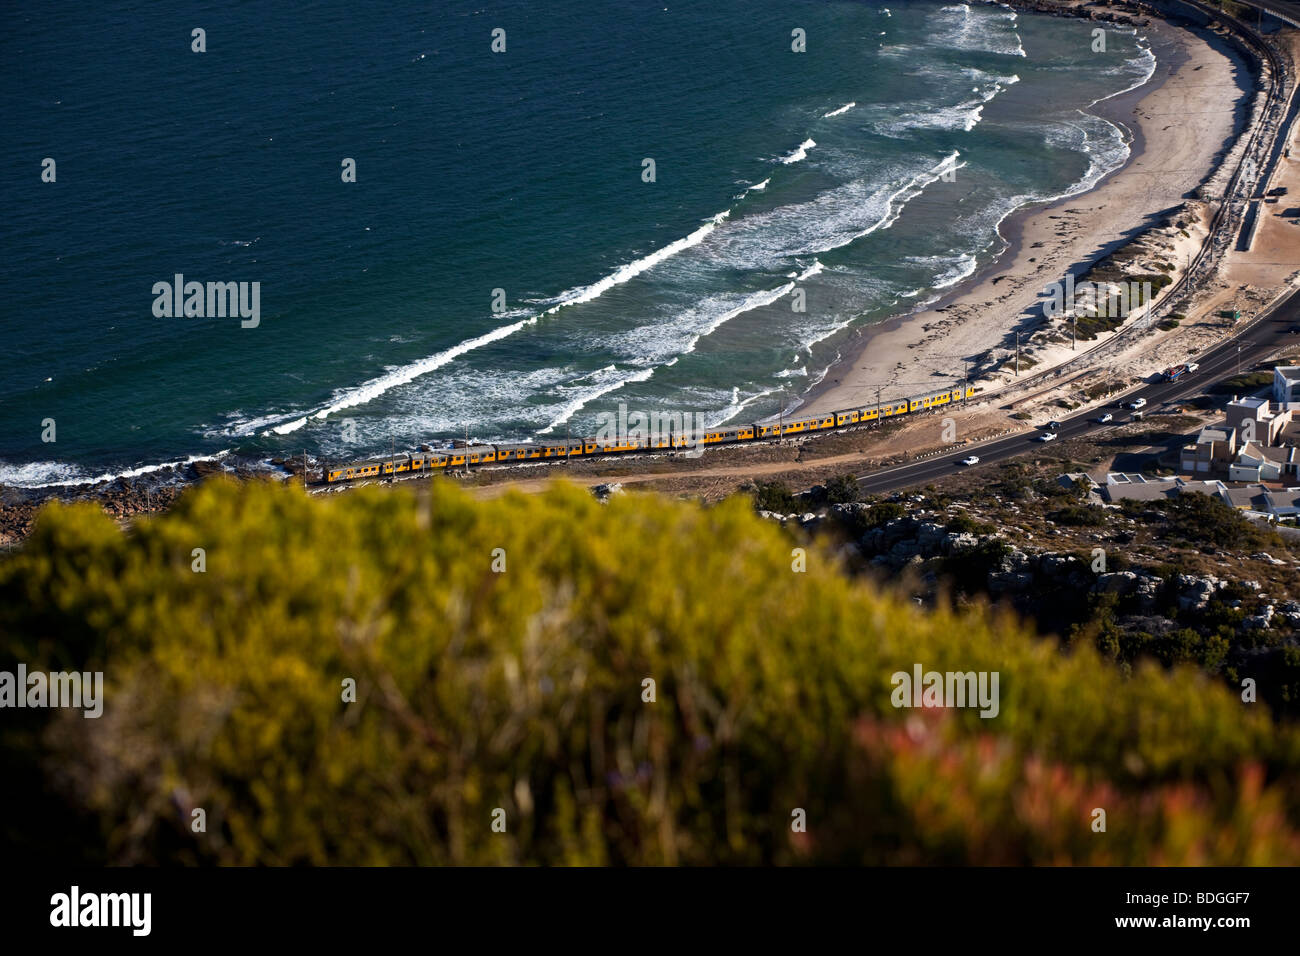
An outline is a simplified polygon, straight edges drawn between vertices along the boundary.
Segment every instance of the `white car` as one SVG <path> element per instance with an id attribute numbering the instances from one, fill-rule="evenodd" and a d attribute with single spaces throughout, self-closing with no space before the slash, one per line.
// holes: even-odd
<path id="1" fill-rule="evenodd" d="M 1200 364 L 1196 363 L 1187 363 L 1186 372 L 1190 374 L 1198 370 Z"/>
<path id="2" fill-rule="evenodd" d="M 1137 410 L 1145 407 L 1147 403 L 1146 398 L 1138 398 L 1128 404 L 1128 408 L 1132 410 Z"/>
<path id="3" fill-rule="evenodd" d="M 981 461 L 978 456 L 972 455 L 961 460 L 960 464 L 967 466 L 972 466 L 977 464 Z"/>
<path id="4" fill-rule="evenodd" d="M 1039 440 L 1043 442 L 1048 442 L 1056 440 L 1058 436 L 1055 432 L 1046 432 L 1039 437 Z"/>
<path id="5" fill-rule="evenodd" d="M 1113 419 L 1113 415 L 1110 413 L 1105 413 L 1097 419 L 1097 423 L 1103 424 L 1111 422 Z"/>

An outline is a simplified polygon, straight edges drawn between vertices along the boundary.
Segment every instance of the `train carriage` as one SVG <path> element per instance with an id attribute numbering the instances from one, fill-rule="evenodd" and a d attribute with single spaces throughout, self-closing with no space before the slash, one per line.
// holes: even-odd
<path id="1" fill-rule="evenodd" d="M 943 407 L 975 396 L 976 386 L 968 384 L 913 398 L 804 418 L 706 429 L 700 438 L 686 430 L 671 430 L 667 437 L 602 440 L 595 438 L 568 439 L 562 442 L 527 443 L 450 448 L 419 454 L 405 454 L 325 469 L 323 476 L 326 482 L 333 483 L 407 473 L 416 473 L 482 464 L 515 462 L 665 449 L 675 449 L 767 439 L 833 429 Z"/>

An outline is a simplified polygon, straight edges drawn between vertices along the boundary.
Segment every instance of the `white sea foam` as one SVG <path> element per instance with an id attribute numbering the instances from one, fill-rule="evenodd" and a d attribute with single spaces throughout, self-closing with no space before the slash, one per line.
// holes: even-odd
<path id="1" fill-rule="evenodd" d="M 813 263 L 802 273 L 796 277 L 796 282 L 805 280 L 821 273 L 824 269 L 824 265 L 818 260 L 814 259 Z"/>
<path id="2" fill-rule="evenodd" d="M 14 465 L 0 462 L 0 484 L 13 487 L 34 488 L 82 483 L 91 480 L 82 469 L 74 465 L 55 461 L 39 461 Z"/>
<path id="3" fill-rule="evenodd" d="M 892 226 L 908 203 L 955 164 L 960 154 L 955 151 L 937 165 L 924 167 L 918 172 L 910 172 L 904 167 L 895 167 L 826 191 L 806 202 L 781 206 L 743 218 L 710 242 L 708 252 L 716 259 L 742 269 L 775 268 L 785 264 L 789 258 L 818 255 L 848 245 L 877 231 Z"/>
<path id="4" fill-rule="evenodd" d="M 172 461 L 138 466 L 117 471 L 109 471 L 95 474 L 73 464 L 51 461 L 26 463 L 21 465 L 9 465 L 0 461 L 0 485 L 25 488 L 66 487 L 112 481 L 122 478 L 130 479 L 172 468 L 182 468 L 199 461 L 220 460 L 231 452 L 227 449 L 211 455 L 196 455 Z"/>
<path id="5" fill-rule="evenodd" d="M 795 287 L 795 283 L 791 282 L 774 289 L 756 292 L 743 296 L 737 304 L 720 312 L 711 313 L 706 309 L 702 311 L 693 310 L 678 320 L 684 328 L 690 329 L 692 333 L 687 344 L 679 350 L 683 355 L 693 352 L 701 339 L 712 333 L 728 322 L 748 312 L 771 305 L 790 293 Z"/>
<path id="6" fill-rule="evenodd" d="M 994 11 L 981 7 L 977 14 L 968 4 L 941 7 L 933 19 L 933 28 L 930 35 L 932 44 L 944 48 L 1022 57 L 1027 57 L 1016 25 L 1017 17 L 1014 11 Z"/>
<path id="7" fill-rule="evenodd" d="M 1139 52 L 1134 57 L 1128 58 L 1122 66 L 1117 68 L 1116 72 L 1121 75 L 1127 75 L 1133 78 L 1129 85 L 1119 90 L 1093 101 L 1089 106 L 1095 105 L 1138 88 L 1146 84 L 1154 74 L 1158 65 L 1157 58 L 1150 48 L 1139 45 Z"/>
<path id="8" fill-rule="evenodd" d="M 658 264 L 683 251 L 699 244 L 723 222 L 730 216 L 730 210 L 725 210 L 706 220 L 705 224 L 686 236 L 643 257 L 626 264 L 600 280 L 588 286 L 578 287 L 561 295 L 555 305 L 544 311 L 542 315 L 550 315 L 566 307 L 591 301 L 617 285 L 627 282 Z"/>
<path id="9" fill-rule="evenodd" d="M 626 264 L 594 283 L 572 289 L 549 301 L 553 304 L 542 312 L 508 325 L 503 325 L 410 364 L 394 368 L 357 386 L 337 390 L 329 403 L 314 411 L 262 416 L 247 420 L 237 420 L 215 432 L 223 435 L 241 437 L 260 433 L 264 435 L 285 435 L 305 427 L 310 419 L 322 420 L 334 413 L 371 402 L 393 389 L 442 367 L 463 355 L 509 336 L 566 307 L 592 301 L 610 289 L 632 279 L 684 250 L 699 244 L 731 214 L 725 209 L 688 235 L 647 255 Z"/>
<path id="10" fill-rule="evenodd" d="M 671 367 L 683 356 L 694 352 L 699 342 L 729 322 L 749 312 L 772 305 L 795 289 L 795 282 L 791 281 L 774 288 L 745 294 L 727 294 L 708 297 L 684 311 L 665 314 L 660 321 L 589 340 L 589 347 L 600 351 L 617 352 L 627 357 L 626 361 L 639 365 Z"/>
<path id="11" fill-rule="evenodd" d="M 654 367 L 642 368 L 626 373 L 619 372 L 613 365 L 600 371 L 606 374 L 593 373 L 591 377 L 596 381 L 593 385 L 580 389 L 577 396 L 563 404 L 558 415 L 548 425 L 537 432 L 538 436 L 548 434 L 569 420 L 586 405 L 595 400 L 630 383 L 647 381 L 655 371 Z"/>
<path id="12" fill-rule="evenodd" d="M 815 141 L 810 138 L 804 141 L 799 147 L 779 160 L 783 164 L 787 165 L 799 162 L 807 158 L 808 150 L 815 147 L 817 145 Z"/>
<path id="13" fill-rule="evenodd" d="M 930 285 L 931 289 L 944 289 L 956 284 L 974 273 L 977 265 L 977 256 L 967 252 L 960 252 L 956 256 L 910 257 L 905 261 L 913 262 L 941 270 L 933 279 Z"/>
<path id="14" fill-rule="evenodd" d="M 897 44 L 893 45 L 882 45 L 877 51 L 877 55 L 885 58 L 896 59 L 906 58 L 915 51 L 916 47 L 906 44 Z"/>
<path id="15" fill-rule="evenodd" d="M 1001 76 L 969 69 L 962 71 L 982 84 L 973 88 L 976 97 L 945 107 L 914 103 L 905 105 L 906 112 L 896 115 L 891 110 L 871 126 L 873 132 L 893 138 L 904 138 L 915 129 L 936 129 L 972 131 L 982 121 L 984 108 L 1003 91 L 1021 80 L 1018 75 Z"/>
<path id="16" fill-rule="evenodd" d="M 856 102 L 850 102 L 838 108 L 823 114 L 823 118 L 831 118 L 845 113 L 852 109 L 856 106 Z"/>
<path id="17" fill-rule="evenodd" d="M 304 427 L 310 418 L 322 420 L 335 413 L 370 402 L 396 387 L 402 385 L 443 366 L 464 354 L 511 335 L 539 320 L 535 317 L 497 328 L 415 362 L 391 370 L 358 386 L 339 390 L 329 404 L 315 411 L 281 422 L 261 434 L 285 435 Z M 243 435 L 253 434 L 248 423 L 227 428 L 226 434 Z"/>
<path id="18" fill-rule="evenodd" d="M 758 183 L 748 187 L 748 191 L 762 191 L 766 189 L 770 182 L 770 177 Z"/>

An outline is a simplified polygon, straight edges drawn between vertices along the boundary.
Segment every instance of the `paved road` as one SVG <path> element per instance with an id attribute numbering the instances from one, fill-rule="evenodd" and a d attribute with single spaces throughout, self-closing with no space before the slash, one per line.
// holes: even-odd
<path id="1" fill-rule="evenodd" d="M 1214 382 L 1234 376 L 1238 369 L 1247 370 L 1281 345 L 1300 342 L 1300 334 L 1292 335 L 1291 330 L 1300 328 L 1300 292 L 1295 292 L 1280 303 L 1269 315 L 1235 338 L 1192 358 L 1200 364 L 1198 370 L 1170 383 L 1160 381 L 1119 396 L 1105 408 L 1096 408 L 1067 417 L 1057 417 L 1061 424 L 1057 443 L 1131 421 L 1131 413 L 1119 406 L 1140 397 L 1147 399 L 1146 414 L 1158 411 L 1163 405 L 1193 397 Z M 968 473 L 977 482 L 990 463 L 1003 461 L 1031 451 L 1050 451 L 1056 443 L 1039 443 L 1040 430 L 1008 436 L 988 442 L 963 446 L 929 459 L 872 473 L 858 479 L 863 491 L 869 493 L 888 492 L 921 485 L 959 471 Z M 981 458 L 980 464 L 968 467 L 959 464 L 960 460 L 972 454 Z M 1114 421 L 1103 426 L 1095 421 L 1104 412 L 1113 413 Z M 942 416 L 935 414 L 932 419 L 937 434 L 942 427 Z"/>
<path id="2" fill-rule="evenodd" d="M 1300 21 L 1300 3 L 1292 2 L 1279 2 L 1279 0 L 1246 0 L 1251 7 L 1261 8 L 1266 11 L 1279 14 L 1291 20 Z M 1249 15 L 1243 18 L 1245 22 L 1250 23 L 1253 18 Z"/>

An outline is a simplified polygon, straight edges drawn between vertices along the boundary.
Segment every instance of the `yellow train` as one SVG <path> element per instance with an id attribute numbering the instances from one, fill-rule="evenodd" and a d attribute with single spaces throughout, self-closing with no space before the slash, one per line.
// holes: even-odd
<path id="1" fill-rule="evenodd" d="M 407 473 L 425 474 L 457 467 L 557 459 L 693 447 L 692 435 L 670 434 L 654 440 L 625 437 L 608 439 L 578 438 L 540 443 L 517 443 L 447 448 L 327 468 L 325 473 L 326 484 Z M 739 443 L 836 429 L 941 407 L 974 396 L 975 386 L 967 385 L 908 399 L 902 399 L 889 403 L 767 423 L 750 423 L 710 429 L 703 436 L 704 445 Z"/>

